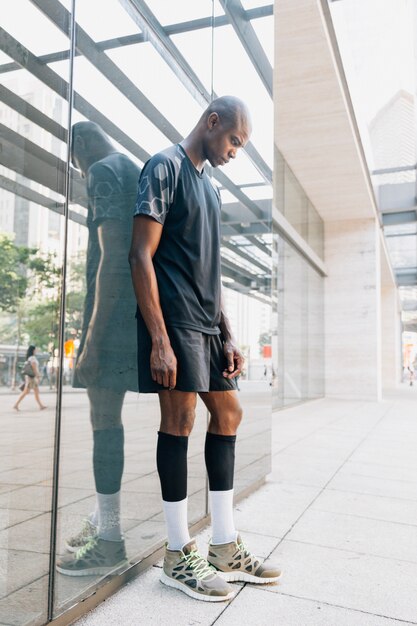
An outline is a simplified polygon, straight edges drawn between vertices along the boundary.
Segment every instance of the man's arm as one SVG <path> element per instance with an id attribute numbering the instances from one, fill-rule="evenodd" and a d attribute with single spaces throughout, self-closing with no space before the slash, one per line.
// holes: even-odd
<path id="1" fill-rule="evenodd" d="M 176 385 L 177 362 L 169 340 L 161 308 L 157 281 L 152 259 L 158 247 L 162 233 L 162 225 L 146 215 L 137 215 L 134 219 L 132 241 L 129 258 L 134 289 L 139 308 L 146 325 L 152 341 L 151 362 L 151 372 L 153 380 L 166 387 L 173 389 Z"/>
<path id="2" fill-rule="evenodd" d="M 221 296 L 221 318 L 219 326 L 224 339 L 224 345 L 223 349 L 227 360 L 228 365 L 227 369 L 222 373 L 224 377 L 231 379 L 241 374 L 244 363 L 244 359 L 243 355 L 237 346 L 232 331 L 230 323 L 225 310 L 223 295 Z"/>

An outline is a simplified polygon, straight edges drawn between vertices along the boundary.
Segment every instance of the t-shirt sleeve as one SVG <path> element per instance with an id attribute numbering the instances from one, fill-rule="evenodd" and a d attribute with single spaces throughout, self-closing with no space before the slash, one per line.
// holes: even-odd
<path id="1" fill-rule="evenodd" d="M 157 154 L 146 163 L 139 178 L 137 198 L 133 216 L 142 215 L 146 215 L 151 217 L 163 225 L 174 198 L 176 183 L 175 169 L 173 164 L 169 158 L 161 154 Z"/>
<path id="2" fill-rule="evenodd" d="M 95 221 L 106 219 L 115 219 L 122 220 L 126 211 L 124 210 L 124 191 L 119 181 L 111 168 L 100 163 L 95 163 L 89 170 L 87 180 L 87 189 L 89 201 L 92 212 L 92 220 Z"/>

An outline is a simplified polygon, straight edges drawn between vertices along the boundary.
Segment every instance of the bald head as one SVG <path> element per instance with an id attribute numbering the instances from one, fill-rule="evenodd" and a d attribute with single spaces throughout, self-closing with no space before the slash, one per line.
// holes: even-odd
<path id="1" fill-rule="evenodd" d="M 202 118 L 205 122 L 209 118 L 211 114 L 215 113 L 217 114 L 222 125 L 227 128 L 236 127 L 245 127 L 250 135 L 252 127 L 250 112 L 245 102 L 234 96 L 222 96 L 212 101 L 203 114 Z"/>

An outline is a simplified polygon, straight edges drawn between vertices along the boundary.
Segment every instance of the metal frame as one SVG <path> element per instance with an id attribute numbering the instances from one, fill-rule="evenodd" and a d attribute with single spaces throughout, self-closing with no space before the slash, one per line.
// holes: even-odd
<path id="1" fill-rule="evenodd" d="M 251 23 L 248 19 L 243 6 L 239 0 L 220 0 L 223 9 L 234 29 L 240 41 L 256 70 L 270 97 L 272 98 L 273 92 L 273 74 L 271 65 Z"/>
<path id="2" fill-rule="evenodd" d="M 117 86 L 122 93 L 126 93 L 141 112 L 146 114 L 149 120 L 172 141 L 178 141 L 181 137 L 174 127 L 157 110 L 144 95 L 102 51 L 78 25 L 76 31 L 76 44 L 97 69 Z M 241 235 L 246 236 L 254 236 L 269 231 L 270 209 L 266 209 L 266 201 L 254 202 L 222 172 L 216 171 L 215 176 L 222 186 L 230 191 L 240 202 L 224 204 L 224 222 L 222 230 L 225 236 Z M 68 88 L 67 82 L 42 62 L 16 40 L 0 28 L 0 47 L 13 58 L 18 67 L 24 67 L 50 88 L 64 98 Z M 86 117 L 100 124 L 107 133 L 127 149 L 143 163 L 151 156 L 140 146 L 120 130 L 108 119 L 77 93 L 74 92 L 74 107 Z M 1 98 L 7 104 L 58 138 L 64 141 L 67 131 L 54 121 L 31 105 L 27 106 L 23 99 L 5 90 Z M 69 23 L 69 12 L 55 0 L 30 0 L 62 31 L 68 35 Z M 272 173 L 253 146 L 247 148 L 267 182 L 271 181 Z M 176 48 L 170 47 L 169 54 L 175 54 L 175 67 L 177 72 L 180 63 L 183 69 L 183 74 L 187 74 L 189 66 Z M 195 95 L 202 86 L 191 68 L 187 87 Z M 148 13 L 149 22 L 152 26 L 152 30 L 165 45 L 168 37 Z M 257 16 L 271 14 L 272 7 L 260 7 Z M 255 239 L 255 243 L 264 253 L 269 254 L 268 247 L 261 241 Z M 207 103 L 209 96 L 207 91 L 199 96 L 201 104 Z M 82 224 L 83 217 L 72 211 L 70 216 Z M 80 185 L 77 195 L 77 203 L 86 204 L 78 198 L 83 193 Z M 22 187 L 15 188 L 26 196 L 31 193 Z M 138 0 L 125 0 L 123 4 L 135 2 Z M 46 150 L 41 161 L 48 159 Z M 76 184 L 78 174 L 74 172 L 73 177 Z M 42 205 L 49 200 L 42 197 Z M 236 214 L 238 209 L 242 210 L 242 215 Z M 221 23 L 228 23 L 226 16 Z M 48 185 L 57 192 L 56 186 Z M 64 53 L 55 53 L 62 58 Z M 230 217 L 229 211 L 235 214 Z"/>

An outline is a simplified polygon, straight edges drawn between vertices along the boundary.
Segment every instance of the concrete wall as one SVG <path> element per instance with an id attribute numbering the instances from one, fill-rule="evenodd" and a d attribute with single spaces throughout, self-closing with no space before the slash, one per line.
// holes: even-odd
<path id="1" fill-rule="evenodd" d="M 325 224 L 325 256 L 328 275 L 325 281 L 325 396 L 352 399 L 379 400 L 381 396 L 381 307 L 379 231 L 376 219 L 354 219 L 356 220 L 330 221 Z"/>
<path id="2" fill-rule="evenodd" d="M 396 387 L 401 378 L 401 336 L 400 315 L 397 288 L 393 285 L 382 285 L 381 292 L 381 362 L 382 385 L 383 389 L 391 389 Z"/>

